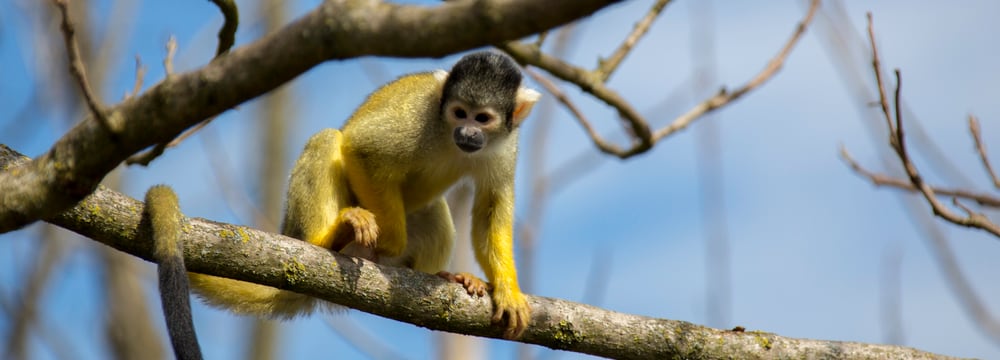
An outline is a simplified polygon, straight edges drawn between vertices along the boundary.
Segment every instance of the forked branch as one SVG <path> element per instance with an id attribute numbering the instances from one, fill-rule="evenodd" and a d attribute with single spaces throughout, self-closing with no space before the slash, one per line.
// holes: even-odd
<path id="1" fill-rule="evenodd" d="M 503 44 L 499 47 L 522 63 L 543 69 L 550 74 L 564 81 L 572 83 L 591 95 L 616 109 L 628 126 L 627 131 L 632 138 L 632 144 L 626 149 L 606 141 L 583 116 L 574 115 L 599 149 L 603 152 L 622 158 L 627 158 L 647 151 L 660 140 L 685 128 L 706 114 L 725 106 L 764 84 L 780 70 L 791 51 L 805 32 L 812 20 L 820 4 L 820 0 L 812 0 L 806 14 L 796 27 L 791 36 L 781 49 L 767 64 L 764 69 L 743 85 L 733 91 L 722 90 L 715 95 L 703 101 L 659 130 L 652 132 L 648 120 L 637 111 L 615 91 L 606 86 L 606 80 L 637 41 L 647 30 L 653 20 L 670 1 L 657 1 L 646 16 L 639 23 L 618 49 L 608 60 L 602 61 L 596 70 L 586 70 L 544 53 L 537 44 L 527 44 L 515 41 Z M 558 88 L 550 82 L 540 81 L 561 103 L 567 104 L 565 97 L 561 91 L 550 91 Z"/>

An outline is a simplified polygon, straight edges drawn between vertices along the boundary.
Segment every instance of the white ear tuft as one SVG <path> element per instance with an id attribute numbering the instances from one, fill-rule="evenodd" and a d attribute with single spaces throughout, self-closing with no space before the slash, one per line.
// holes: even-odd
<path id="1" fill-rule="evenodd" d="M 527 102 L 534 103 L 538 101 L 541 97 L 541 93 L 533 89 L 525 87 L 520 87 L 516 96 L 519 102 Z"/>
<path id="2" fill-rule="evenodd" d="M 516 103 L 513 115 L 513 123 L 517 126 L 529 115 L 533 107 L 541 97 L 541 93 L 535 90 L 522 86 L 517 90 L 516 97 Z"/>
<path id="3" fill-rule="evenodd" d="M 446 80 L 449 74 L 446 70 L 438 69 L 433 72 L 433 77 L 434 75 L 435 79 L 442 83 L 444 83 Z"/>

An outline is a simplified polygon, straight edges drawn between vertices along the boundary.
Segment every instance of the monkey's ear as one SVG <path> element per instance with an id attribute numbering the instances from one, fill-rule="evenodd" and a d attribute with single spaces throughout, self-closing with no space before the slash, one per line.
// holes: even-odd
<path id="1" fill-rule="evenodd" d="M 433 75 L 437 81 L 438 80 L 442 85 L 445 82 L 449 74 L 446 70 L 438 69 L 433 72 Z"/>
<path id="2" fill-rule="evenodd" d="M 538 91 L 525 87 L 521 87 L 517 90 L 515 108 L 513 114 L 513 122 L 515 126 L 519 126 L 522 121 L 529 115 L 533 107 L 541 97 L 541 95 Z"/>

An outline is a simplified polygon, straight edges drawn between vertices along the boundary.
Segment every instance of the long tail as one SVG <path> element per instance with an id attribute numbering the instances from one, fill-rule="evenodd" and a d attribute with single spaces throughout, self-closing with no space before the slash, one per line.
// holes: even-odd
<path id="1" fill-rule="evenodd" d="M 188 278 L 191 283 L 193 292 L 199 296 L 205 303 L 218 308 L 228 310 L 241 315 L 251 315 L 274 319 L 290 319 L 302 315 L 307 315 L 315 309 L 318 300 L 306 295 L 262 285 L 237 280 L 195 273 L 188 273 Z"/>
<path id="2" fill-rule="evenodd" d="M 146 195 L 146 210 L 149 216 L 155 244 L 155 256 L 158 262 L 158 278 L 162 305 L 170 339 L 177 359 L 189 360 L 199 360 L 203 358 L 200 349 L 192 319 L 189 296 L 189 285 L 183 257 L 183 244 L 179 241 L 181 215 L 176 194 L 166 185 L 158 185 L 151 188 Z"/>

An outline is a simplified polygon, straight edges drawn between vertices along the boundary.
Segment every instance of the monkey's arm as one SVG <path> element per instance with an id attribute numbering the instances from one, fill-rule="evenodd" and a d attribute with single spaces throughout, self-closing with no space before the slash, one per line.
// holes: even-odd
<path id="1" fill-rule="evenodd" d="M 507 327 L 503 337 L 510 339 L 518 338 L 527 327 L 530 319 L 531 309 L 519 287 L 513 252 L 513 184 L 496 185 L 478 183 L 473 211 L 473 244 L 477 260 L 484 271 L 492 287 L 492 300 L 494 305 L 493 322 L 502 322 L 506 317 Z"/>
<path id="2" fill-rule="evenodd" d="M 175 193 L 167 185 L 157 185 L 148 190 L 145 197 L 146 207 L 155 247 L 155 256 L 159 264 L 158 275 L 161 300 L 169 336 L 177 359 L 202 359 L 201 353 L 192 319 L 189 297 L 189 284 L 183 257 L 183 245 L 179 240 L 182 216 Z"/>

